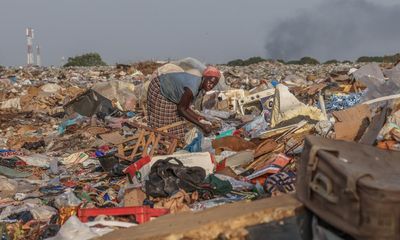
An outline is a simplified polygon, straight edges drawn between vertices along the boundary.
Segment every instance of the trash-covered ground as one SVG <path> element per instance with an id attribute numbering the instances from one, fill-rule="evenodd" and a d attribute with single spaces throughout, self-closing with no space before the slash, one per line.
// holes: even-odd
<path id="1" fill-rule="evenodd" d="M 168 127 L 157 129 L 147 127 L 146 93 L 149 82 L 160 63 L 146 62 L 140 64 L 85 68 L 11 68 L 0 69 L 0 228 L 3 239 L 73 239 L 88 239 L 119 229 L 141 224 L 162 215 L 184 211 L 199 211 L 219 205 L 240 201 L 271 197 L 296 191 L 297 162 L 303 150 L 305 136 L 311 134 L 328 138 L 362 143 L 400 152 L 400 106 L 397 101 L 400 85 L 400 65 L 356 64 L 287 65 L 277 62 L 264 62 L 244 67 L 217 66 L 225 75 L 218 90 L 210 92 L 194 107 L 214 129 L 213 134 L 206 136 L 190 123 L 184 121 L 187 131 L 184 140 L 168 133 Z"/>

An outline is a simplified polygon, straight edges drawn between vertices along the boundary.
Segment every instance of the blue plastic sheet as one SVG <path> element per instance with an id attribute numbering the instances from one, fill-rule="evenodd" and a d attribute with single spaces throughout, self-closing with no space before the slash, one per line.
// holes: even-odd
<path id="1" fill-rule="evenodd" d="M 183 149 L 189 152 L 200 152 L 202 151 L 201 144 L 203 136 L 204 135 L 200 132 L 197 132 L 197 137 L 193 139 L 194 140 Z"/>
<path id="2" fill-rule="evenodd" d="M 78 114 L 78 116 L 72 119 L 69 119 L 60 124 L 58 128 L 58 132 L 59 134 L 63 134 L 66 130 L 67 127 L 73 125 L 77 124 L 77 122 L 83 118 L 83 116 Z"/>

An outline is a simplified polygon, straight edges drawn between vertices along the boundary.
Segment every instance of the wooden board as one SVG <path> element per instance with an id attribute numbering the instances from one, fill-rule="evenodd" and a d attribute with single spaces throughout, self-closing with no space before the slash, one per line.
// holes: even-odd
<path id="1" fill-rule="evenodd" d="M 235 239 L 240 239 L 247 234 L 246 227 L 262 223 L 266 223 L 279 220 L 296 215 L 296 212 L 302 210 L 302 204 L 296 200 L 293 195 L 283 195 L 277 197 L 258 200 L 253 202 L 245 201 L 221 206 L 198 212 L 186 212 L 175 214 L 166 215 L 147 223 L 134 227 L 115 231 L 98 238 L 102 240 L 118 240 L 139 239 L 143 240 L 156 239 L 215 239 L 222 233 L 226 236 L 231 236 Z"/>

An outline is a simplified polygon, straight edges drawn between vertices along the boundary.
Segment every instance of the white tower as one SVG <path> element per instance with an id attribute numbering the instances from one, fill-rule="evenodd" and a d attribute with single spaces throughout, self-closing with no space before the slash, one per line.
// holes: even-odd
<path id="1" fill-rule="evenodd" d="M 38 44 L 36 47 L 36 62 L 37 66 L 41 67 L 41 60 L 40 47 Z"/>
<path id="2" fill-rule="evenodd" d="M 34 64 L 33 50 L 33 46 L 34 30 L 32 28 L 28 28 L 26 29 L 27 45 L 27 65 L 30 66 Z"/>

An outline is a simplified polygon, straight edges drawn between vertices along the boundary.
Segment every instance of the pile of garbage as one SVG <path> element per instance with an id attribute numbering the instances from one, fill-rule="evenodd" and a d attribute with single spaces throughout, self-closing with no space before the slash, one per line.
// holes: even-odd
<path id="1" fill-rule="evenodd" d="M 286 64 L 276 61 L 266 61 L 246 66 L 231 66 L 223 65 L 219 66 L 224 73 L 227 83 L 235 88 L 243 88 L 249 90 L 257 86 L 262 82 L 270 82 L 271 80 L 282 81 L 289 81 L 293 84 L 302 85 L 311 85 L 315 81 L 325 80 L 327 78 L 339 76 L 343 78 L 347 75 L 348 71 L 353 68 L 359 68 L 366 63 L 343 63 L 329 64 L 307 65 L 302 65 Z"/>
<path id="2" fill-rule="evenodd" d="M 149 63 L 92 68 L 5 68 L 0 71 L 0 216 L 1 235 L 5 239 L 67 239 L 71 233 L 81 239 L 89 239 L 122 228 L 132 227 L 163 215 L 185 211 L 198 211 L 225 204 L 296 192 L 297 163 L 303 150 L 305 136 L 312 134 L 328 138 L 373 145 L 378 148 L 400 151 L 400 103 L 397 99 L 400 86 L 400 66 L 381 66 L 376 64 L 287 65 L 275 62 L 265 62 L 243 67 L 219 66 L 224 75 L 224 85 L 218 89 L 207 93 L 196 109 L 215 130 L 207 137 L 191 123 L 183 122 L 188 132 L 183 140 L 168 133 L 169 126 L 155 130 L 147 126 L 146 111 L 146 89 L 159 63 Z"/>

